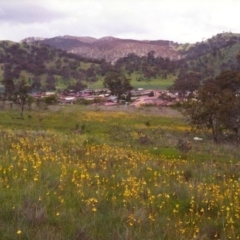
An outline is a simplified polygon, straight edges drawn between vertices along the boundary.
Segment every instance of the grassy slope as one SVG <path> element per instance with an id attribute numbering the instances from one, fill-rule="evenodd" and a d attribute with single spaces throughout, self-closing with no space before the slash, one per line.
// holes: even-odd
<path id="1" fill-rule="evenodd" d="M 164 79 L 158 76 L 156 79 L 150 79 L 150 81 L 142 80 L 144 81 L 137 81 L 137 78 L 141 76 L 141 75 L 137 73 L 134 73 L 129 76 L 127 76 L 131 81 L 131 85 L 135 88 L 154 89 L 166 89 L 174 83 L 175 77 L 171 76 L 167 79 Z M 98 81 L 93 83 L 89 83 L 88 86 L 93 89 L 103 88 L 103 82 L 104 78 L 102 77 L 100 77 Z"/>
<path id="2" fill-rule="evenodd" d="M 13 109 L 0 112 L 0 133 L 1 137 L 0 152 L 1 161 L 0 166 L 0 198 L 1 202 L 0 211 L 1 220 L 0 234 L 3 239 L 30 239 L 34 240 L 47 239 L 146 239 L 150 240 L 159 239 L 215 239 L 236 239 L 240 234 L 238 225 L 240 184 L 238 180 L 240 176 L 235 166 L 240 156 L 237 147 L 226 144 L 216 146 L 206 139 L 194 143 L 192 134 L 180 114 L 169 109 L 145 108 L 136 109 L 130 108 L 109 108 L 73 106 L 54 106 L 49 110 L 27 111 L 25 120 L 16 119 L 20 114 Z M 192 148 L 188 153 L 181 151 L 176 147 L 179 139 L 190 142 Z"/>
<path id="3" fill-rule="evenodd" d="M 140 81 L 140 82 L 135 79 L 140 76 L 136 74 L 132 74 L 130 78 L 131 79 L 131 84 L 136 88 L 153 89 L 165 89 L 173 84 L 175 77 L 171 76 L 167 79 L 163 79 L 163 78 L 158 76 L 156 79 L 153 78 L 148 81 Z"/>

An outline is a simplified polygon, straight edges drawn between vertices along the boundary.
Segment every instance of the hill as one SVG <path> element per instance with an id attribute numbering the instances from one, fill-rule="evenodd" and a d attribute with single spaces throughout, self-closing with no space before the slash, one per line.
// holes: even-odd
<path id="1" fill-rule="evenodd" d="M 154 51 L 157 57 L 167 57 L 173 60 L 179 59 L 180 57 L 177 50 L 178 44 L 171 41 L 158 40 L 156 41 L 142 41 L 130 39 L 121 39 L 113 37 L 105 37 L 98 39 L 87 37 L 60 36 L 59 36 L 54 38 L 42 39 L 28 38 L 21 41 L 24 42 L 38 42 L 42 44 L 47 44 L 56 48 L 59 48 L 67 51 L 73 53 L 89 58 L 100 59 L 104 59 L 108 62 L 114 63 L 120 58 L 126 57 L 129 54 L 133 53 L 139 56 L 146 56 L 150 51 Z"/>
<path id="2" fill-rule="evenodd" d="M 18 43 L 3 41 L 0 44 L 0 64 L 1 68 L 0 73 L 0 79 L 3 83 L 10 79 L 16 82 L 21 78 L 25 78 L 30 86 L 31 85 L 34 90 L 55 90 L 56 87 L 66 87 L 70 85 L 76 85 L 82 88 L 86 82 L 86 78 L 89 81 L 96 81 L 96 75 L 101 74 L 101 63 L 105 61 L 99 61 L 95 59 L 89 59 L 64 51 L 60 49 L 56 49 L 47 45 L 23 43 Z"/>
<path id="3" fill-rule="evenodd" d="M 166 88 L 173 84 L 174 80 L 181 78 L 188 78 L 193 76 L 192 72 L 202 81 L 216 76 L 221 72 L 225 70 L 240 70 L 239 58 L 240 42 L 240 34 L 228 33 L 222 33 L 204 41 L 193 44 L 180 44 L 162 40 L 152 41 L 142 41 L 127 39 L 120 39 L 112 37 L 106 37 L 99 39 L 88 37 L 80 37 L 66 36 L 47 39 L 33 37 L 25 39 L 19 43 L 4 41 L 0 42 L 0 82 L 10 78 L 15 82 L 22 77 L 26 78 L 31 86 L 35 89 L 49 90 L 70 87 L 81 89 L 87 86 L 91 88 L 103 88 L 102 81 L 106 73 L 114 69 L 121 70 L 126 76 L 132 80 L 131 82 L 134 87 L 155 88 Z"/>
<path id="4" fill-rule="evenodd" d="M 97 88 L 103 88 L 102 80 L 106 73 L 114 69 L 118 69 L 122 71 L 132 80 L 132 85 L 135 87 L 154 88 L 165 88 L 173 83 L 172 77 L 163 76 L 162 74 L 165 70 L 167 65 L 172 65 L 170 60 L 166 60 L 155 56 L 154 52 L 149 52 L 147 59 L 145 56 L 141 57 L 130 53 L 127 57 L 118 60 L 114 65 L 107 62 L 103 59 L 102 60 L 86 58 L 82 56 L 74 54 L 58 48 L 54 48 L 45 44 L 40 44 L 37 42 L 31 42 L 32 40 L 36 40 L 36 38 L 32 38 L 22 43 L 17 43 L 4 41 L 0 42 L 0 65 L 1 63 L 0 79 L 3 83 L 10 79 L 16 82 L 21 78 L 24 77 L 32 87 L 34 90 L 54 90 L 60 88 L 65 88 L 70 86 L 80 90 L 86 87 Z M 90 42 L 94 40 L 90 38 L 83 38 L 83 41 Z M 132 64 L 130 60 L 136 61 L 136 66 L 132 69 Z M 70 41 L 77 42 L 76 38 Z M 160 62 L 165 62 L 166 64 L 161 65 Z M 126 64 L 125 63 L 126 59 L 130 59 Z"/>
<path id="5" fill-rule="evenodd" d="M 240 34 L 228 33 L 222 33 L 204 41 L 191 45 L 182 45 L 179 50 L 183 59 L 179 61 L 182 71 L 191 71 L 198 72 L 202 74 L 204 78 L 214 77 L 224 70 L 239 70 L 240 68 L 239 62 L 237 57 L 239 53 L 240 49 Z"/>
<path id="6" fill-rule="evenodd" d="M 193 44 L 180 44 L 165 40 L 158 40 L 154 41 L 146 40 L 141 41 L 130 39 L 121 39 L 113 37 L 104 37 L 99 39 L 88 37 L 61 36 L 47 39 L 42 39 L 28 38 L 21 41 L 24 42 L 37 42 L 41 44 L 46 44 L 87 58 L 96 59 L 105 59 L 105 61 L 114 64 L 125 61 L 129 56 L 133 56 L 143 59 L 148 56 L 149 53 L 153 53 L 153 58 L 161 58 L 168 59 L 174 62 L 175 69 L 178 71 L 192 71 L 201 73 L 204 78 L 215 76 L 224 70 L 238 69 L 239 65 L 236 57 L 240 49 L 240 34 L 232 33 L 220 33 L 207 40 Z M 126 61 L 125 64 L 127 69 L 131 68 Z"/>

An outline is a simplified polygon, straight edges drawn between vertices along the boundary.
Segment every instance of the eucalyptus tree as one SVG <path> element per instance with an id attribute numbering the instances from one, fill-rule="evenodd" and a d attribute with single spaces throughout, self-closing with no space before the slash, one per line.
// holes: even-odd
<path id="1" fill-rule="evenodd" d="M 240 73 L 233 71 L 225 71 L 215 78 L 207 81 L 205 83 L 198 91 L 197 99 L 192 100 L 187 103 L 186 107 L 184 112 L 193 128 L 203 130 L 208 136 L 210 132 L 212 137 L 215 142 L 219 142 L 223 137 L 223 133 L 230 132 L 234 132 L 237 136 L 239 131 L 240 125 Z"/>
<path id="2" fill-rule="evenodd" d="M 122 95 L 123 94 L 128 92 L 133 88 L 130 83 L 130 79 L 129 79 L 121 72 L 117 70 L 113 70 L 115 71 L 108 72 L 105 78 L 104 79 L 104 83 L 103 81 L 104 86 L 110 90 L 112 95 L 116 95 L 117 97 L 117 101 L 118 103 Z"/>

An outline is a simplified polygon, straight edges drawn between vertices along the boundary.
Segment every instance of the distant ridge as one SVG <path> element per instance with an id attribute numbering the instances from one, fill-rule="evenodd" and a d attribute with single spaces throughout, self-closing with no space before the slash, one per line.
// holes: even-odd
<path id="1" fill-rule="evenodd" d="M 46 38 L 36 37 L 30 37 L 26 38 L 20 41 L 20 42 L 24 43 L 22 42 L 30 43 L 38 41 L 41 41 L 45 39 Z"/>
<path id="2" fill-rule="evenodd" d="M 181 60 L 182 68 L 185 71 L 202 72 L 209 77 L 220 73 L 221 71 L 229 69 L 238 69 L 240 64 L 235 56 L 240 55 L 240 33 L 223 32 L 216 35 L 211 38 L 203 40 L 194 44 L 181 44 L 167 40 L 146 40 L 122 39 L 110 36 L 106 36 L 99 39 L 87 36 L 71 36 L 67 35 L 50 38 L 28 37 L 20 42 L 46 44 L 58 49 L 61 49 L 70 53 L 73 53 L 85 58 L 100 60 L 104 59 L 106 62 L 115 63 L 118 59 L 125 58 L 130 54 L 134 54 L 140 57 L 147 57 L 150 52 L 156 57 L 167 58 L 174 61 Z"/>
<path id="3" fill-rule="evenodd" d="M 168 58 L 172 60 L 177 60 L 181 58 L 177 50 L 179 44 L 171 41 L 165 40 L 145 40 L 123 39 L 117 38 L 110 36 L 103 37 L 98 39 L 91 37 L 83 37 L 64 35 L 66 36 L 59 36 L 52 38 L 40 38 L 30 37 L 22 40 L 21 42 L 31 43 L 36 42 L 49 45 L 58 48 L 62 49 L 68 52 L 74 53 L 80 55 L 84 57 L 96 59 L 104 59 L 108 62 L 114 63 L 120 58 L 126 57 L 129 54 L 133 53 L 139 56 L 147 56 L 148 52 L 154 51 L 156 57 Z"/>

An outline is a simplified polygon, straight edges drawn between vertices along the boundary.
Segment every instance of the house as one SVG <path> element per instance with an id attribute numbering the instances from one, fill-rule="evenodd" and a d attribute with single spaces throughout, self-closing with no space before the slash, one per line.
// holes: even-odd
<path id="1" fill-rule="evenodd" d="M 117 102 L 113 100 L 110 99 L 108 100 L 104 103 L 104 106 L 112 106 L 117 105 Z"/>
<path id="2" fill-rule="evenodd" d="M 173 102 L 164 100 L 157 97 L 141 96 L 132 103 L 129 105 L 132 106 L 139 107 L 148 105 L 163 106 L 169 106 L 175 103 Z"/>
<path id="3" fill-rule="evenodd" d="M 59 99 L 60 104 L 72 104 L 76 101 L 76 97 L 69 96 L 67 97 L 63 97 Z"/>
<path id="4" fill-rule="evenodd" d="M 41 96 L 43 96 L 41 92 L 32 92 L 34 93 L 30 93 L 29 95 L 36 99 L 41 98 L 43 97 Z"/>
<path id="5" fill-rule="evenodd" d="M 57 94 L 56 93 L 52 91 L 48 91 L 43 94 L 45 96 L 49 96 Z"/>

